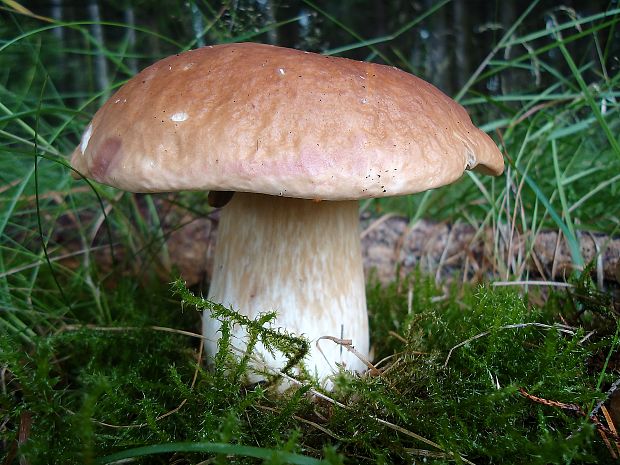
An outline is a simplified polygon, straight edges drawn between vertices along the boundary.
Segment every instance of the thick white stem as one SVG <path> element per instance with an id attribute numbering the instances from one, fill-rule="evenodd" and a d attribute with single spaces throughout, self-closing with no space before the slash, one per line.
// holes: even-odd
<path id="1" fill-rule="evenodd" d="M 318 349 L 316 343 L 323 335 L 351 340 L 356 350 L 364 356 L 368 355 L 368 324 L 361 251 L 358 227 L 358 206 L 356 201 L 320 202 L 256 194 L 236 193 L 230 203 L 222 209 L 218 231 L 213 278 L 209 292 L 209 299 L 231 307 L 252 319 L 262 312 L 274 310 L 279 314 L 273 325 L 307 337 L 311 342 L 311 351 L 304 361 L 305 367 L 322 380 L 336 372 L 339 364 L 350 370 L 361 371 L 366 367 L 353 353 L 329 340 L 320 340 Z M 204 315 L 203 332 L 207 339 L 207 349 L 211 354 L 216 351 L 219 323 Z M 286 361 L 280 353 L 273 358 L 260 344 L 255 351 L 272 368 L 281 369 Z M 243 349 L 246 332 L 241 328 L 235 327 L 233 344 Z"/>

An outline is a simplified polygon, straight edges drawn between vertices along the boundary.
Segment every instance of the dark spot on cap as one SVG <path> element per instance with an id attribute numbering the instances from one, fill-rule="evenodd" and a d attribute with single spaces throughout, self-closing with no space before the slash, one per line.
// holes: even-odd
<path id="1" fill-rule="evenodd" d="M 108 137 L 102 144 L 97 151 L 93 159 L 91 169 L 91 173 L 94 179 L 101 182 L 106 182 L 108 171 L 120 154 L 121 143 L 121 139 L 117 137 Z"/>

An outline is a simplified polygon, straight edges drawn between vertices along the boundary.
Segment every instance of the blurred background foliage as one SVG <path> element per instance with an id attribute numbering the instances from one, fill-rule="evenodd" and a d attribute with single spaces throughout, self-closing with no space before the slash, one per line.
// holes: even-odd
<path id="1" fill-rule="evenodd" d="M 185 49 L 216 43 L 249 40 L 394 65 L 423 77 L 450 95 L 456 95 L 504 34 L 516 25 L 521 37 L 558 23 L 577 21 L 572 27 L 583 33 L 581 37 L 573 37 L 567 46 L 579 65 L 604 59 L 603 65 L 610 76 L 616 74 L 619 68 L 620 31 L 615 27 L 601 29 L 595 36 L 579 27 L 578 20 L 617 8 L 617 1 L 604 0 L 559 2 L 551 0 L 532 2 L 513 0 L 496 1 L 372 0 L 313 1 L 307 0 L 151 1 L 73 1 L 49 0 L 21 2 L 32 12 L 68 26 L 51 26 L 49 31 L 37 35 L 44 60 L 41 65 L 60 91 L 86 95 L 107 90 L 110 82 L 129 77 L 155 60 Z M 543 87 L 557 79 L 546 67 L 568 76 L 570 70 L 563 56 L 552 45 L 547 53 L 536 56 L 531 51 L 553 44 L 555 37 L 539 33 L 526 42 L 522 41 L 506 46 L 496 58 L 505 61 L 521 59 L 525 66 L 512 66 L 475 83 L 483 94 L 497 95 Z M 6 1 L 0 30 L 3 37 L 10 38 L 45 26 L 45 22 L 35 19 L 28 21 L 6 13 L 12 4 Z M 28 55 L 38 54 L 34 44 L 23 44 L 1 55 L 6 82 L 17 77 L 9 72 L 23 70 Z M 602 70 L 591 67 L 583 74 L 587 82 L 598 81 Z M 588 26 L 600 26 L 611 19 L 602 17 Z M 99 64 L 98 56 L 108 58 Z M 527 9 L 527 16 L 518 21 Z M 526 66 L 531 59 L 534 67 Z"/>
<path id="2" fill-rule="evenodd" d="M 0 37 L 13 38 L 22 33 L 33 33 L 31 40 L 24 40 L 0 54 L 3 82 L 15 90 L 27 82 L 21 74 L 33 61 L 38 64 L 38 86 L 47 74 L 55 88 L 66 97 L 72 96 L 80 102 L 97 92 L 109 93 L 109 84 L 132 75 L 155 60 L 183 49 L 224 42 L 250 40 L 394 65 L 423 77 L 450 95 L 455 95 L 465 87 L 470 77 L 504 35 L 516 26 L 521 37 L 545 27 L 552 29 L 555 23 L 574 23 L 567 46 L 578 66 L 597 61 L 601 66 L 591 66 L 582 74 L 587 83 L 599 81 L 603 66 L 608 75 L 617 74 L 620 37 L 617 27 L 601 27 L 596 36 L 580 27 L 579 20 L 617 7 L 617 1 L 565 1 L 542 0 L 537 2 L 461 0 L 457 1 L 411 0 L 374 1 L 246 0 L 177 2 L 167 1 L 75 1 L 49 0 L 22 3 L 32 12 L 57 22 L 49 30 L 34 34 L 45 22 L 34 18 L 30 21 L 7 13 L 12 3 L 6 1 L 0 26 Z M 532 52 L 553 44 L 556 38 L 549 34 L 539 34 L 527 41 L 518 40 L 504 46 L 496 58 L 504 64 L 502 72 L 493 72 L 493 64 L 486 70 L 487 78 L 476 80 L 474 88 L 485 95 L 499 95 L 543 88 L 558 78 L 551 70 L 566 76 L 571 72 L 562 54 L 553 45 L 543 55 Z M 611 18 L 602 17 L 586 26 L 601 26 Z M 504 66 L 512 61 L 518 66 Z"/>

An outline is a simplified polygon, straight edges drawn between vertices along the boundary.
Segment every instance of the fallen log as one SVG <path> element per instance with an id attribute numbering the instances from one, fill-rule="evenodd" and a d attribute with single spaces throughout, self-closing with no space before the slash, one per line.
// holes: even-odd
<path id="1" fill-rule="evenodd" d="M 397 273 L 404 275 L 419 267 L 424 272 L 434 274 L 438 281 L 458 273 L 463 280 L 479 280 L 484 277 L 495 279 L 519 279 L 530 276 L 545 280 L 564 280 L 576 269 L 567 242 L 561 234 L 552 230 L 543 230 L 536 234 L 529 232 L 524 234 L 504 228 L 498 232 L 490 228 L 477 228 L 465 223 L 450 223 L 421 220 L 410 226 L 408 218 L 393 216 L 383 220 L 365 221 L 366 228 L 362 233 L 362 239 L 366 268 L 376 270 L 377 277 L 383 282 L 393 280 Z M 592 263 L 592 268 L 600 285 L 605 281 L 620 282 L 620 237 L 611 237 L 597 233 L 581 232 L 579 236 L 581 254 L 586 264 Z"/>
<path id="2" fill-rule="evenodd" d="M 477 228 L 465 223 L 450 223 L 421 220 L 412 225 L 406 217 L 388 215 L 378 218 L 363 215 L 361 234 L 365 273 L 373 275 L 384 284 L 418 269 L 436 276 L 437 281 L 458 276 L 465 281 L 478 281 L 491 278 L 497 280 L 533 277 L 545 280 L 565 280 L 575 269 L 568 245 L 564 237 L 556 231 L 548 230 L 525 234 L 505 228 L 497 232 L 490 228 Z M 171 262 L 190 286 L 210 277 L 215 242 L 217 234 L 217 213 L 207 218 L 175 217 L 174 222 L 164 221 L 168 249 Z M 594 275 L 601 288 L 605 281 L 620 283 L 620 237 L 610 237 L 599 233 L 579 232 L 578 237 L 584 263 L 591 264 Z"/>

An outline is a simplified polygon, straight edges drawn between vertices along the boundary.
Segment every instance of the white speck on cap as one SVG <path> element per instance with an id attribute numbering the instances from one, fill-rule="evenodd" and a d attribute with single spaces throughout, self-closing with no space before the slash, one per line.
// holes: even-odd
<path id="1" fill-rule="evenodd" d="M 283 68 L 279 68 L 278 71 L 279 74 L 281 75 L 285 75 L 285 69 Z"/>
<path id="2" fill-rule="evenodd" d="M 188 114 L 184 112 L 179 112 L 174 114 L 169 118 L 173 121 L 176 122 L 182 122 L 188 119 Z"/>
<path id="3" fill-rule="evenodd" d="M 91 124 L 89 124 L 86 130 L 82 136 L 80 146 L 80 150 L 82 153 L 84 155 L 91 137 L 93 129 Z"/>
<path id="4" fill-rule="evenodd" d="M 466 151 L 466 158 L 465 156 L 466 161 L 465 168 L 466 170 L 470 170 L 472 169 L 476 166 L 477 162 L 477 161 L 476 157 L 474 153 L 471 149 L 467 148 Z"/>

